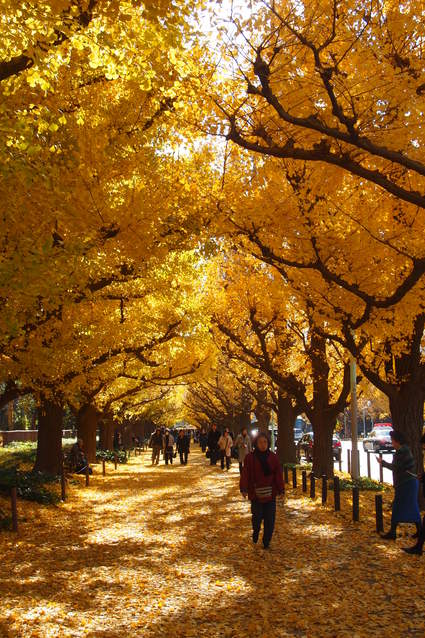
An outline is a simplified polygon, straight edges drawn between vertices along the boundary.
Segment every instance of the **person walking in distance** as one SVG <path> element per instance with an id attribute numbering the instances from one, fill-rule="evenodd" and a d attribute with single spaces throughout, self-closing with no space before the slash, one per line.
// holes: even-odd
<path id="1" fill-rule="evenodd" d="M 151 436 L 148 446 L 152 448 L 152 465 L 157 464 L 155 465 L 159 465 L 160 453 L 163 447 L 163 437 L 160 428 L 156 427 L 155 431 Z"/>
<path id="2" fill-rule="evenodd" d="M 392 508 L 391 526 L 389 531 L 381 538 L 392 540 L 396 540 L 396 531 L 398 523 L 415 523 L 419 534 L 421 527 L 421 521 L 418 500 L 419 483 L 415 471 L 415 461 L 409 448 L 406 443 L 405 435 L 397 430 L 393 430 L 390 434 L 393 447 L 395 451 L 392 464 L 377 457 L 378 462 L 387 468 L 393 470 L 394 488 L 394 498 Z"/>
<path id="3" fill-rule="evenodd" d="M 237 451 L 239 464 L 239 470 L 242 474 L 242 468 L 246 457 L 252 450 L 252 446 L 251 437 L 249 436 L 247 428 L 243 427 L 240 433 L 236 438 L 235 442 L 235 446 Z"/>
<path id="4" fill-rule="evenodd" d="M 190 448 L 190 437 L 186 434 L 184 430 L 180 430 L 177 439 L 177 450 L 179 454 L 180 458 L 180 465 L 187 465 L 188 460 L 188 456 Z"/>
<path id="5" fill-rule="evenodd" d="M 228 428 L 225 428 L 224 432 L 221 436 L 218 441 L 218 445 L 220 450 L 221 464 L 221 469 L 224 470 L 225 463 L 227 471 L 230 469 L 231 459 L 231 452 L 233 444 L 233 441 Z"/>
<path id="6" fill-rule="evenodd" d="M 207 447 L 208 441 L 208 436 L 207 431 L 205 427 L 202 427 L 201 431 L 199 435 L 199 443 L 203 453 L 205 453 Z"/>
<path id="7" fill-rule="evenodd" d="M 217 429 L 217 425 L 213 424 L 208 434 L 208 441 L 207 439 L 208 447 L 208 452 L 210 460 L 210 465 L 216 465 L 220 454 L 220 450 L 218 444 L 221 434 L 221 432 Z"/>
<path id="8" fill-rule="evenodd" d="M 251 502 L 252 524 L 252 537 L 254 545 L 258 542 L 261 525 L 264 522 L 263 537 L 263 549 L 268 549 L 273 535 L 276 511 L 276 498 L 283 495 L 285 490 L 281 468 L 277 455 L 270 450 L 270 443 L 266 434 L 260 433 L 256 438 L 254 444 L 254 451 L 246 456 L 240 479 L 240 490 L 244 498 L 248 497 Z"/>
<path id="9" fill-rule="evenodd" d="M 168 465 L 168 463 L 173 464 L 174 446 L 174 438 L 168 429 L 166 429 L 163 439 L 163 452 L 164 456 L 165 464 Z"/>

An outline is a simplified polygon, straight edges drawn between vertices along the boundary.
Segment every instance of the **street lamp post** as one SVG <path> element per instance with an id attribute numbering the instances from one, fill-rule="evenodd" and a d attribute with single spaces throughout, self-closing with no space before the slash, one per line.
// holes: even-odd
<path id="1" fill-rule="evenodd" d="M 352 443 L 351 466 L 351 477 L 355 479 L 359 478 L 359 463 L 358 444 L 357 421 L 358 414 L 357 405 L 357 394 L 356 371 L 356 360 L 352 355 L 350 358 L 350 380 L 351 402 L 351 433 Z"/>

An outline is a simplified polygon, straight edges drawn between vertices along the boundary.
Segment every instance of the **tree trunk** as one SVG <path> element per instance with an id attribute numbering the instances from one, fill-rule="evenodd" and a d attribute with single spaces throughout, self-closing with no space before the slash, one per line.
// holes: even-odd
<path id="1" fill-rule="evenodd" d="M 89 404 L 83 406 L 79 411 L 77 417 L 77 422 L 78 438 L 83 439 L 83 445 L 86 456 L 89 463 L 94 463 L 96 460 L 96 434 L 99 421 L 100 415 L 96 408 Z"/>
<path id="2" fill-rule="evenodd" d="M 408 444 L 416 461 L 416 470 L 419 474 L 423 472 L 423 455 L 422 446 L 420 440 L 422 435 L 424 419 L 423 415 L 425 396 L 423 391 L 416 384 L 410 383 L 402 386 L 400 390 L 393 395 L 389 397 L 391 415 L 394 429 L 398 430 L 406 436 Z"/>
<path id="3" fill-rule="evenodd" d="M 316 478 L 325 475 L 331 479 L 334 475 L 334 469 L 332 443 L 334 429 L 337 421 L 333 418 L 328 420 L 324 417 L 319 418 L 315 417 L 312 423 L 314 437 L 313 454 L 313 472 Z"/>
<path id="4" fill-rule="evenodd" d="M 113 441 L 114 429 L 115 425 L 113 419 L 107 415 L 102 422 L 100 426 L 100 449 L 105 450 L 113 450 Z"/>
<path id="5" fill-rule="evenodd" d="M 278 399 L 277 420 L 277 427 L 278 431 L 277 442 L 277 455 L 282 466 L 285 463 L 295 463 L 297 462 L 294 438 L 294 425 L 297 414 L 296 415 L 297 410 L 293 407 L 291 399 L 279 393 Z"/>
<path id="6" fill-rule="evenodd" d="M 13 430 L 14 428 L 14 401 L 15 400 L 11 401 L 7 404 L 7 416 L 8 430 Z"/>
<path id="7" fill-rule="evenodd" d="M 124 449 L 128 449 L 132 447 L 133 426 L 132 423 L 128 423 L 123 424 L 122 429 L 121 427 L 122 437 L 122 441 Z"/>
<path id="8" fill-rule="evenodd" d="M 51 474 L 56 475 L 60 473 L 62 462 L 62 441 L 63 411 L 63 407 L 42 397 L 39 411 L 38 426 L 37 452 L 34 470 Z"/>

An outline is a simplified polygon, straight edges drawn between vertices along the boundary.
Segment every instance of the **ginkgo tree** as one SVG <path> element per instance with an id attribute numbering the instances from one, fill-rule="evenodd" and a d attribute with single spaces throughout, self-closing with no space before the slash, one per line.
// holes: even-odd
<path id="1" fill-rule="evenodd" d="M 295 418 L 298 412 L 306 414 L 312 424 L 315 436 L 315 449 L 313 470 L 317 476 L 333 476 L 332 437 L 338 415 L 345 407 L 350 388 L 348 359 L 346 351 L 339 349 L 320 334 L 317 324 L 313 322 L 312 313 L 272 269 L 251 258 L 233 255 L 232 259 L 219 260 L 211 280 L 212 291 L 210 304 L 213 309 L 213 323 L 221 336 L 221 346 L 228 355 L 265 374 L 277 387 L 282 397 L 294 401 L 281 416 L 282 434 L 289 432 L 292 439 Z M 214 289 L 214 281 L 225 287 L 220 297 Z M 284 424 L 283 415 L 289 420 Z"/>

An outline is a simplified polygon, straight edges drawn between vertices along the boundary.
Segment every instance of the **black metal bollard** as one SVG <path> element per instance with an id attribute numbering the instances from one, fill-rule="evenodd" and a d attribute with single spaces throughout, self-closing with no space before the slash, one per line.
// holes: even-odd
<path id="1" fill-rule="evenodd" d="M 339 471 L 342 471 L 342 450 L 340 447 L 338 457 L 338 461 Z"/>
<path id="2" fill-rule="evenodd" d="M 103 459 L 102 462 L 102 473 L 104 477 L 106 474 L 106 466 L 105 459 Z"/>
<path id="3" fill-rule="evenodd" d="M 315 477 L 312 473 L 310 476 L 310 498 L 314 499 L 316 495 L 315 488 Z"/>
<path id="4" fill-rule="evenodd" d="M 66 500 L 66 484 L 65 473 L 63 464 L 62 462 L 61 473 L 61 500 L 64 501 Z"/>
<path id="5" fill-rule="evenodd" d="M 353 521 L 359 521 L 359 487 L 355 486 L 352 488 L 353 508 Z"/>
<path id="6" fill-rule="evenodd" d="M 340 480 L 338 476 L 334 476 L 333 482 L 334 484 L 334 507 L 335 511 L 340 511 L 341 508 L 340 503 Z"/>
<path id="7" fill-rule="evenodd" d="M 327 500 L 327 477 L 328 476 L 324 475 L 322 477 L 322 505 L 326 504 Z"/>
<path id="8" fill-rule="evenodd" d="M 307 474 L 306 470 L 303 470 L 302 473 L 302 490 L 304 493 L 307 492 Z"/>
<path id="9" fill-rule="evenodd" d="M 15 486 L 11 488 L 11 505 L 12 525 L 12 529 L 13 533 L 18 531 L 18 527 L 17 504 L 17 490 L 16 486 Z"/>
<path id="10" fill-rule="evenodd" d="M 351 450 L 349 449 L 347 449 L 347 460 L 348 472 L 350 475 L 351 471 Z"/>
<path id="11" fill-rule="evenodd" d="M 114 454 L 114 467 L 116 471 L 117 468 L 118 461 L 117 458 L 117 454 Z"/>
<path id="12" fill-rule="evenodd" d="M 297 486 L 297 472 L 295 467 L 293 468 L 292 469 L 292 484 L 293 488 L 296 488 Z"/>
<path id="13" fill-rule="evenodd" d="M 371 465 L 370 456 L 370 452 L 367 452 L 367 472 L 368 478 L 371 478 Z"/>
<path id="14" fill-rule="evenodd" d="M 285 465 L 283 469 L 284 473 L 284 480 L 285 484 L 289 484 L 288 467 Z"/>
<path id="15" fill-rule="evenodd" d="M 87 463 L 85 470 L 85 485 L 88 486 L 89 486 L 90 479 L 90 475 L 89 470 L 90 469 L 88 464 Z"/>
<path id="16" fill-rule="evenodd" d="M 383 514 L 383 504 L 382 495 L 375 495 L 375 503 L 376 525 L 376 531 L 377 533 L 382 532 L 384 531 Z"/>
<path id="17" fill-rule="evenodd" d="M 382 453 L 379 453 L 379 457 L 380 461 L 379 466 L 379 479 L 382 484 L 383 482 L 383 471 L 382 460 L 383 458 Z"/>

